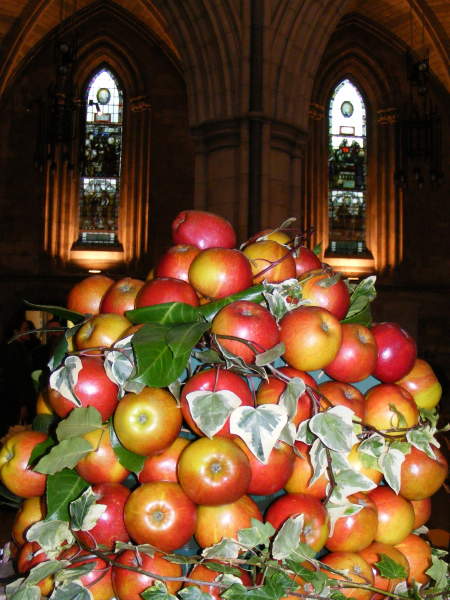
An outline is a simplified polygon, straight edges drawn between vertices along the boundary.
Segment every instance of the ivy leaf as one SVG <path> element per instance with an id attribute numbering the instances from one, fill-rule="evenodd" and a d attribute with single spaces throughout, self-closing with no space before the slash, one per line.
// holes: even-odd
<path id="1" fill-rule="evenodd" d="M 252 526 L 249 528 L 245 528 L 238 531 L 238 540 L 245 548 L 253 548 L 260 545 L 268 546 L 271 538 L 275 532 L 275 530 L 269 522 L 263 523 L 256 519 L 252 518 Z"/>
<path id="2" fill-rule="evenodd" d="M 390 448 L 388 447 L 386 452 L 382 454 L 378 460 L 379 466 L 388 485 L 398 494 L 400 489 L 401 467 L 405 459 L 405 454 L 396 448 Z"/>
<path id="3" fill-rule="evenodd" d="M 239 554 L 240 547 L 235 540 L 228 538 L 223 538 L 220 542 L 204 549 L 203 548 L 202 555 L 203 557 L 209 559 L 215 558 L 216 559 L 230 559 L 237 558 Z"/>
<path id="4" fill-rule="evenodd" d="M 333 490 L 330 499 L 333 503 L 341 504 L 343 500 L 347 498 L 348 496 L 360 491 L 368 491 L 377 487 L 373 481 L 360 473 L 352 469 L 344 469 L 337 472 L 333 472 L 336 485 Z"/>
<path id="5" fill-rule="evenodd" d="M 297 430 L 296 439 L 308 445 L 312 445 L 317 438 L 312 432 L 309 427 L 310 418 L 298 424 L 300 425 Z"/>
<path id="6" fill-rule="evenodd" d="M 309 569 L 302 564 L 296 561 L 291 560 L 287 560 L 286 563 L 287 567 L 297 575 L 301 577 L 305 582 L 313 585 L 314 589 L 317 593 L 321 593 L 328 581 L 327 575 L 323 572 Z"/>
<path id="7" fill-rule="evenodd" d="M 265 404 L 255 408 L 247 406 L 240 406 L 233 411 L 230 417 L 230 432 L 240 437 L 244 440 L 248 447 L 260 462 L 266 464 L 273 448 L 279 438 L 280 434 L 287 422 L 287 414 L 285 409 L 278 405 L 273 405 Z"/>
<path id="8" fill-rule="evenodd" d="M 448 553 L 440 551 L 436 552 L 436 549 L 433 549 L 431 558 L 432 564 L 426 572 L 435 583 L 433 587 L 438 591 L 444 590 L 448 584 L 448 565 L 444 559 L 442 558 Z"/>
<path id="9" fill-rule="evenodd" d="M 88 588 L 74 581 L 70 581 L 60 586 L 55 587 L 54 591 L 50 597 L 50 600 L 92 600 L 92 595 Z"/>
<path id="10" fill-rule="evenodd" d="M 59 423 L 56 429 L 56 434 L 59 442 L 77 437 L 101 427 L 102 423 L 102 418 L 98 410 L 92 406 L 86 407 L 79 407 L 72 410 L 67 417 Z"/>
<path id="11" fill-rule="evenodd" d="M 182 589 L 178 592 L 178 596 L 182 598 L 182 600 L 213 600 L 213 596 L 208 593 L 202 592 L 200 588 L 192 584 Z M 206 562 L 204 566 L 209 566 Z"/>
<path id="12" fill-rule="evenodd" d="M 220 597 L 226 600 L 242 600 L 247 598 L 248 592 L 247 588 L 241 584 L 235 583 L 228 588 L 220 594 Z"/>
<path id="13" fill-rule="evenodd" d="M 280 397 L 279 402 L 280 405 L 285 407 L 288 415 L 289 421 L 296 414 L 298 406 L 299 399 L 306 390 L 305 382 L 301 378 L 297 377 L 290 378 L 290 379 Z"/>
<path id="14" fill-rule="evenodd" d="M 24 585 L 24 577 L 17 580 L 6 586 L 6 598 L 9 600 L 40 600 L 41 596 L 41 591 L 39 587 L 34 585 Z"/>
<path id="15" fill-rule="evenodd" d="M 63 307 L 50 305 L 40 305 L 29 302 L 27 300 L 23 300 L 25 304 L 30 307 L 37 310 L 50 313 L 54 316 L 56 316 L 64 320 L 70 321 L 74 323 L 80 323 L 86 319 L 86 315 L 82 314 L 78 312 L 67 309 Z"/>
<path id="16" fill-rule="evenodd" d="M 184 323 L 189 323 L 202 320 L 201 313 L 197 308 L 185 303 L 179 302 L 168 302 L 160 304 L 126 311 L 125 315 L 133 324 L 154 323 L 168 325 Z"/>
<path id="17" fill-rule="evenodd" d="M 248 591 L 245 597 L 254 600 L 277 600 L 283 598 L 286 594 L 287 591 L 291 591 L 297 588 L 298 584 L 291 579 L 287 574 L 277 570 L 269 568 L 266 572 L 263 586 L 257 587 Z M 237 600 L 238 596 L 235 596 L 235 600 Z"/>
<path id="18" fill-rule="evenodd" d="M 82 368 L 82 363 L 79 356 L 71 355 L 66 358 L 63 365 L 50 375 L 49 384 L 51 388 L 56 390 L 65 398 L 71 402 L 76 406 L 81 406 L 81 403 L 74 393 L 74 387 L 76 386 L 78 379 L 78 375 Z"/>
<path id="19" fill-rule="evenodd" d="M 300 283 L 295 277 L 284 281 L 278 284 L 265 284 L 264 297 L 270 311 L 275 318 L 279 320 L 288 312 L 300 306 L 301 305 L 310 302 L 302 300 L 302 288 Z"/>
<path id="20" fill-rule="evenodd" d="M 188 393 L 186 397 L 193 420 L 199 428 L 207 437 L 212 438 L 217 432 L 221 430 L 235 408 L 242 404 L 241 399 L 233 392 L 229 390 L 215 391 L 217 392 L 205 391 L 196 391 Z"/>
<path id="21" fill-rule="evenodd" d="M 263 352 L 256 354 L 255 359 L 255 365 L 260 366 L 265 366 L 274 362 L 278 359 L 283 355 L 285 351 L 285 347 L 282 341 L 271 348 Z"/>
<path id="22" fill-rule="evenodd" d="M 145 554 L 151 557 L 153 557 L 157 551 L 155 547 L 149 544 L 141 544 L 137 545 L 130 542 L 129 543 L 125 542 L 117 541 L 115 543 L 115 553 L 120 552 L 126 550 L 131 550 L 138 553 Z"/>
<path id="23" fill-rule="evenodd" d="M 26 537 L 29 542 L 37 542 L 50 558 L 56 557 L 61 551 L 61 546 L 65 543 L 71 545 L 74 541 L 74 537 L 67 522 L 56 520 L 50 521 L 40 521 L 35 523 L 30 526 L 26 533 Z"/>
<path id="24" fill-rule="evenodd" d="M 111 422 L 109 427 L 110 439 L 114 452 L 121 465 L 131 472 L 139 473 L 143 468 L 146 457 L 137 454 L 127 449 L 122 445 L 115 432 L 112 422 Z"/>
<path id="25" fill-rule="evenodd" d="M 70 524 L 72 531 L 87 531 L 93 528 L 97 521 L 106 510 L 106 505 L 97 503 L 97 496 L 89 486 L 80 497 L 70 503 L 69 510 L 71 519 Z"/>
<path id="26" fill-rule="evenodd" d="M 296 516 L 288 518 L 283 524 L 274 538 L 272 545 L 272 557 L 276 560 L 284 560 L 293 554 L 299 545 L 300 539 L 304 524 L 304 515 L 301 514 Z"/>
<path id="27" fill-rule="evenodd" d="M 308 481 L 308 486 L 312 486 L 326 471 L 328 464 L 327 453 L 325 447 L 319 438 L 317 438 L 312 445 L 309 454 L 310 461 L 313 468 L 313 474 L 309 482 Z M 308 460 L 305 457 L 304 460 Z"/>
<path id="28" fill-rule="evenodd" d="M 37 464 L 34 470 L 41 473 L 48 474 L 54 474 L 66 468 L 74 468 L 77 463 L 82 457 L 93 449 L 91 444 L 87 440 L 77 437 L 63 441 L 52 447 L 49 453 L 41 458 Z"/>
<path id="29" fill-rule="evenodd" d="M 116 342 L 111 350 L 107 352 L 104 362 L 104 368 L 109 379 L 118 385 L 120 392 L 120 398 L 127 392 L 140 393 L 145 386 L 141 383 L 132 380 L 132 376 L 135 370 L 135 364 L 133 348 L 131 342 L 132 336 L 129 336 Z"/>
<path id="30" fill-rule="evenodd" d="M 41 581 L 47 577 L 53 575 L 69 564 L 69 561 L 53 560 L 48 560 L 40 564 L 39 564 L 31 569 L 30 572 L 25 581 L 26 584 L 37 585 Z"/>
<path id="31" fill-rule="evenodd" d="M 351 448 L 357 441 L 353 431 L 352 419 L 354 412 L 343 406 L 335 406 L 324 412 L 314 415 L 309 421 L 309 428 L 322 442 L 327 447 L 339 452 L 349 452 Z"/>
<path id="32" fill-rule="evenodd" d="M 89 485 L 86 481 L 79 476 L 76 472 L 70 469 L 65 469 L 53 475 L 47 476 L 46 491 L 47 515 L 45 520 L 69 521 L 69 504 L 79 496 Z"/>
<path id="33" fill-rule="evenodd" d="M 264 367 L 259 367 L 254 364 L 249 364 L 244 361 L 241 357 L 231 352 L 221 345 L 219 340 L 215 338 L 216 343 L 224 360 L 227 369 L 232 369 L 235 371 L 245 375 L 253 375 L 257 376 L 261 378 L 266 378 L 266 373 Z"/>
<path id="34" fill-rule="evenodd" d="M 213 561 L 206 561 L 201 564 L 209 569 L 217 572 L 223 574 L 227 574 L 239 576 L 241 573 L 238 568 L 225 564 Z"/>
<path id="35" fill-rule="evenodd" d="M 409 443 L 419 450 L 424 452 L 427 456 L 436 461 L 436 457 L 432 448 L 432 445 L 439 448 L 440 444 L 434 436 L 435 430 L 429 426 L 425 426 L 420 429 L 409 430 L 406 435 L 406 438 Z"/>
<path id="36" fill-rule="evenodd" d="M 380 553 L 379 555 L 381 559 L 375 564 L 381 576 L 390 579 L 407 579 L 408 574 L 403 566 L 396 562 L 386 554 Z"/>
<path id="37" fill-rule="evenodd" d="M 161 581 L 155 581 L 155 583 L 151 586 L 146 589 L 140 594 L 144 600 L 177 600 L 175 596 L 169 592 L 166 585 Z"/>

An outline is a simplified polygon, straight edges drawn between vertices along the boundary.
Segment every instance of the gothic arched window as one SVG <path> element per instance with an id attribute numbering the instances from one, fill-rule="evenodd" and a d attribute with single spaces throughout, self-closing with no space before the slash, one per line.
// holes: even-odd
<path id="1" fill-rule="evenodd" d="M 81 169 L 79 207 L 79 235 L 77 245 L 93 247 L 105 246 L 110 247 L 119 245 L 118 234 L 118 224 L 121 174 L 123 125 L 123 92 L 115 75 L 108 68 L 103 67 L 93 75 L 87 84 L 84 98 L 86 103 L 85 114 L 85 125 L 81 151 Z"/>
<path id="2" fill-rule="evenodd" d="M 366 109 L 361 93 L 349 79 L 344 79 L 335 87 L 329 103 L 328 120 L 329 164 L 328 202 L 329 240 L 327 255 L 334 256 L 362 257 L 370 255 L 366 245 L 367 168 Z"/>

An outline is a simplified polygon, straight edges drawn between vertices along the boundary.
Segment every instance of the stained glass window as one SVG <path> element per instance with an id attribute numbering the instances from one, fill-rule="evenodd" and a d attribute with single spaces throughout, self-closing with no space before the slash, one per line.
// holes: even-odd
<path id="1" fill-rule="evenodd" d="M 82 169 L 80 187 L 79 218 L 79 244 L 92 246 L 117 245 L 119 240 L 117 236 L 119 207 L 123 117 L 123 94 L 117 80 L 110 70 L 103 68 L 92 77 L 87 86 L 86 93 L 86 111 L 85 132 L 82 150 Z"/>
<path id="2" fill-rule="evenodd" d="M 347 78 L 337 85 L 332 95 L 329 106 L 329 189 L 328 204 L 329 226 L 329 242 L 328 253 L 343 256 L 360 256 L 369 255 L 365 242 L 367 148 L 366 143 L 366 111 L 364 101 L 357 87 Z"/>

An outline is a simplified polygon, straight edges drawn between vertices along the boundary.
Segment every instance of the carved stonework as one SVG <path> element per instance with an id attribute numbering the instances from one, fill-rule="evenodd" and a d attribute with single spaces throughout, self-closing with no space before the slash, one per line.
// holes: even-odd
<path id="1" fill-rule="evenodd" d="M 144 96 L 138 96 L 130 99 L 129 105 L 131 112 L 143 112 L 151 109 L 151 105 L 149 101 L 148 102 L 148 97 L 143 95 Z"/>
<path id="2" fill-rule="evenodd" d="M 379 125 L 392 125 L 396 123 L 398 119 L 398 109 L 393 107 L 388 107 L 390 108 L 385 108 L 377 110 L 377 121 Z"/>
<path id="3" fill-rule="evenodd" d="M 309 107 L 309 109 L 308 113 L 310 118 L 314 120 L 323 120 L 325 116 L 325 110 L 324 106 L 321 105 L 316 103 L 311 103 Z"/>

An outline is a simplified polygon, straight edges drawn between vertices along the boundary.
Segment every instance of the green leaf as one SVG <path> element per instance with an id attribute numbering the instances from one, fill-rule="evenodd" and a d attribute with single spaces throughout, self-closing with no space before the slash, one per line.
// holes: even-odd
<path id="1" fill-rule="evenodd" d="M 38 414 L 33 418 L 32 428 L 33 430 L 48 434 L 53 428 L 54 425 L 59 421 L 59 417 L 54 414 Z"/>
<path id="2" fill-rule="evenodd" d="M 288 575 L 275 569 L 268 569 L 266 572 L 266 576 L 264 581 L 264 585 L 253 589 L 249 590 L 247 595 L 244 597 L 253 600 L 278 600 L 284 597 L 287 591 L 294 590 L 298 587 L 297 583 L 290 579 Z"/>
<path id="3" fill-rule="evenodd" d="M 131 322 L 136 324 L 149 323 L 155 323 L 165 325 L 188 323 L 202 320 L 202 316 L 198 308 L 181 302 L 170 302 L 126 311 L 125 315 Z"/>
<path id="4" fill-rule="evenodd" d="M 151 557 L 153 557 L 158 550 L 153 546 L 149 544 L 141 544 L 137 545 L 130 542 L 129 543 L 125 542 L 117 541 L 115 543 L 115 551 L 116 553 L 127 550 L 131 550 L 138 553 L 145 554 Z"/>
<path id="5" fill-rule="evenodd" d="M 48 305 L 40 305 L 28 302 L 27 300 L 24 300 L 24 303 L 31 308 L 41 311 L 50 313 L 54 316 L 58 317 L 61 319 L 70 321 L 74 323 L 78 323 L 86 319 L 86 315 L 67 309 L 63 307 Z"/>
<path id="6" fill-rule="evenodd" d="M 221 541 L 214 545 L 207 548 L 203 549 L 202 554 L 203 557 L 209 559 L 224 559 L 237 558 L 239 554 L 240 547 L 235 540 L 228 538 L 223 538 Z"/>
<path id="7" fill-rule="evenodd" d="M 376 276 L 369 276 L 361 281 L 354 289 L 350 297 L 350 306 L 346 316 L 342 321 L 343 323 L 354 322 L 365 324 L 366 319 L 369 318 L 367 325 L 371 325 L 370 303 L 376 298 L 376 290 L 375 288 Z"/>
<path id="8" fill-rule="evenodd" d="M 269 364 L 273 363 L 277 360 L 284 354 L 285 350 L 285 345 L 281 342 L 269 349 L 256 355 L 255 358 L 255 364 L 258 366 L 265 366 Z"/>
<path id="9" fill-rule="evenodd" d="M 317 284 L 318 286 L 326 289 L 331 287 L 335 285 L 341 280 L 342 276 L 342 274 L 338 272 L 335 273 L 323 279 L 318 281 Z"/>
<path id="10" fill-rule="evenodd" d="M 316 571 L 315 569 L 309 569 L 302 564 L 297 561 L 289 560 L 289 558 L 286 562 L 287 567 L 297 575 L 298 575 L 307 583 L 311 583 L 317 593 L 321 593 L 328 581 L 328 578 L 326 574 L 320 571 Z"/>
<path id="11" fill-rule="evenodd" d="M 112 422 L 111 421 L 109 430 L 110 434 L 110 440 L 115 454 L 121 465 L 130 471 L 137 474 L 142 470 L 146 457 L 137 454 L 127 449 L 122 445 L 115 432 Z"/>
<path id="12" fill-rule="evenodd" d="M 373 481 L 360 473 L 350 468 L 348 469 L 344 469 L 337 472 L 333 471 L 335 481 L 336 485 L 333 490 L 330 500 L 335 503 L 341 504 L 344 499 L 353 494 L 360 491 L 368 491 L 377 487 Z"/>
<path id="13" fill-rule="evenodd" d="M 37 565 L 30 570 L 30 572 L 25 581 L 26 583 L 31 585 L 35 585 L 47 577 L 53 575 L 69 564 L 69 561 L 53 560 L 48 560 Z"/>
<path id="14" fill-rule="evenodd" d="M 208 593 L 202 592 L 200 588 L 194 585 L 189 585 L 178 592 L 178 596 L 182 598 L 182 600 L 213 600 L 213 596 Z M 208 566 L 208 564 L 204 562 L 204 566 Z"/>
<path id="15" fill-rule="evenodd" d="M 311 447 L 309 452 L 309 456 L 313 470 L 313 474 L 308 483 L 308 486 L 312 486 L 326 471 L 328 464 L 327 449 L 318 437 L 313 443 Z"/>
<path id="16" fill-rule="evenodd" d="M 167 342 L 173 353 L 174 359 L 187 356 L 188 359 L 193 348 L 197 343 L 205 331 L 209 328 L 209 323 L 203 322 L 181 324 L 172 326 L 168 331 L 166 338 Z"/>
<path id="17" fill-rule="evenodd" d="M 248 591 L 246 587 L 241 584 L 236 583 L 231 585 L 231 586 L 221 593 L 221 598 L 228 600 L 242 600 L 247 598 Z"/>
<path id="18" fill-rule="evenodd" d="M 29 466 L 34 466 L 39 459 L 47 453 L 48 449 L 55 445 L 55 441 L 49 437 L 38 444 L 34 447 L 30 456 L 28 463 Z"/>
<path id="19" fill-rule="evenodd" d="M 98 410 L 92 406 L 82 407 L 74 408 L 65 419 L 60 422 L 57 427 L 56 432 L 57 437 L 60 442 L 81 436 L 91 431 L 101 428 L 102 422 L 102 418 Z"/>
<path id="20" fill-rule="evenodd" d="M 20 578 L 19 580 L 15 581 L 10 584 L 6 586 L 6 596 L 7 600 L 40 600 L 41 596 L 41 591 L 39 587 L 30 585 L 23 584 L 25 578 Z"/>
<path id="21" fill-rule="evenodd" d="M 353 432 L 353 425 L 352 420 L 354 412 L 343 406 L 336 406 L 326 411 L 317 414 L 309 420 L 309 429 L 321 440 L 324 445 L 333 450 L 340 452 L 349 452 L 353 446 L 357 441 Z"/>
<path id="22" fill-rule="evenodd" d="M 316 256 L 320 257 L 322 254 L 322 242 L 319 242 L 319 243 L 315 245 L 313 249 L 313 253 L 317 255 Z"/>
<path id="23" fill-rule="evenodd" d="M 238 568 L 225 564 L 213 561 L 206 561 L 201 564 L 205 567 L 213 571 L 224 574 L 230 574 L 235 575 L 239 577 L 241 573 Z"/>
<path id="24" fill-rule="evenodd" d="M 73 581 L 70 581 L 61 586 L 57 586 L 50 597 L 50 600 L 92 600 L 92 595 L 88 588 L 81 584 L 77 583 Z"/>
<path id="25" fill-rule="evenodd" d="M 72 566 L 63 569 L 58 572 L 55 576 L 55 580 L 58 582 L 66 582 L 73 581 L 79 579 L 84 575 L 91 572 L 93 567 L 91 562 L 77 566 Z"/>
<path id="26" fill-rule="evenodd" d="M 292 419 L 292 417 L 296 414 L 298 406 L 299 398 L 302 396 L 306 389 L 305 383 L 302 378 L 296 377 L 290 378 L 290 379 L 280 397 L 279 402 L 280 405 L 285 407 L 287 411 L 288 419 Z"/>
<path id="27" fill-rule="evenodd" d="M 396 562 L 386 554 L 380 553 L 380 560 L 375 564 L 381 576 L 390 579 L 407 579 L 408 574 L 403 566 Z"/>
<path id="28" fill-rule="evenodd" d="M 69 469 L 65 469 L 55 474 L 47 476 L 46 491 L 47 512 L 46 521 L 54 520 L 69 521 L 69 504 L 79 496 L 89 485 L 86 481 L 79 476 L 75 471 Z"/>
<path id="29" fill-rule="evenodd" d="M 230 432 L 240 437 L 244 440 L 248 447 L 260 462 L 266 464 L 270 454 L 280 435 L 287 422 L 287 413 L 283 406 L 272 404 L 265 404 L 255 408 L 247 406 L 240 406 L 233 411 L 230 417 Z"/>
<path id="30" fill-rule="evenodd" d="M 26 537 L 29 542 L 37 542 L 47 554 L 51 558 L 61 552 L 61 547 L 63 543 L 72 544 L 74 541 L 74 537 L 67 522 L 56 520 L 50 521 L 40 521 L 31 525 L 26 532 Z"/>
<path id="31" fill-rule="evenodd" d="M 434 460 L 436 459 L 432 446 L 439 447 L 441 446 L 435 437 L 435 428 L 430 427 L 428 424 L 419 429 L 408 430 L 406 436 L 407 441 L 419 450 L 425 453 L 429 457 Z"/>
<path id="32" fill-rule="evenodd" d="M 69 510 L 71 519 L 70 524 L 72 531 L 87 531 L 93 528 L 98 520 L 106 509 L 106 505 L 97 503 L 97 497 L 94 493 L 91 487 L 88 487 L 79 498 L 70 503 Z"/>
<path id="33" fill-rule="evenodd" d="M 277 533 L 272 544 L 272 557 L 277 560 L 284 560 L 291 556 L 296 550 L 300 542 L 300 539 L 304 525 L 304 514 L 299 514 L 299 515 L 287 518 Z"/>
<path id="34" fill-rule="evenodd" d="M 144 600 L 177 600 L 175 596 L 169 592 L 166 585 L 161 581 L 157 581 L 150 587 L 149 587 L 140 594 Z"/>
<path id="35" fill-rule="evenodd" d="M 238 533 L 238 541 L 245 547 L 250 549 L 261 545 L 268 546 L 271 538 L 275 532 L 275 530 L 269 522 L 263 523 L 257 519 L 251 518 L 252 527 L 241 529 Z"/>
<path id="36" fill-rule="evenodd" d="M 221 308 L 237 300 L 247 300 L 256 303 L 260 303 L 264 300 L 263 294 L 264 288 L 264 284 L 259 284 L 242 291 L 219 300 L 202 305 L 198 308 L 198 312 L 206 319 L 210 322 Z"/>
<path id="37" fill-rule="evenodd" d="M 308 420 L 303 421 L 299 424 L 297 432 L 296 439 L 308 445 L 312 445 L 317 438 L 312 432 L 309 427 L 310 419 L 306 419 Z"/>
<path id="38" fill-rule="evenodd" d="M 123 396 L 125 392 L 140 393 L 144 387 L 144 384 L 133 381 L 131 378 L 135 370 L 135 365 L 134 354 L 131 342 L 132 335 L 117 341 L 112 348 L 106 354 L 104 362 L 104 368 L 109 378 L 119 386 L 119 397 Z"/>
<path id="39" fill-rule="evenodd" d="M 435 583 L 433 587 L 438 591 L 444 590 L 448 585 L 448 565 L 445 560 L 443 560 L 441 553 L 436 553 L 434 548 L 431 556 L 432 564 L 430 568 L 426 572 Z"/>
<path id="40" fill-rule="evenodd" d="M 54 349 L 51 357 L 48 364 L 50 371 L 54 371 L 63 361 L 65 356 L 68 351 L 68 343 L 69 331 L 66 331 L 64 336 L 61 336 Z"/>
<path id="41" fill-rule="evenodd" d="M 93 450 L 92 445 L 85 439 L 78 437 L 65 440 L 52 447 L 49 453 L 41 458 L 37 464 L 34 470 L 41 473 L 48 474 L 54 474 L 66 468 L 74 468 L 78 461 L 89 452 Z"/>
<path id="42" fill-rule="evenodd" d="M 363 325 L 369 328 L 372 324 L 373 320 L 370 304 L 368 304 L 365 308 L 360 311 L 349 317 L 345 317 L 345 318 L 341 320 L 341 323 L 353 323 Z"/>
<path id="43" fill-rule="evenodd" d="M 221 430 L 235 408 L 242 404 L 241 399 L 233 392 L 229 390 L 221 390 L 216 392 L 206 391 L 196 391 L 188 393 L 186 397 L 193 420 L 199 428 L 207 437 L 212 438 L 217 432 Z"/>

